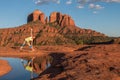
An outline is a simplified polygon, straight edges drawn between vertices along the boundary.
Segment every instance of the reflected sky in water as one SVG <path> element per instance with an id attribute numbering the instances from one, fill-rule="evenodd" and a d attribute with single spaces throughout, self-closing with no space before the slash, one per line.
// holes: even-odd
<path id="1" fill-rule="evenodd" d="M 7 74 L 1 77 L 0 76 L 0 80 L 30 80 L 32 78 L 36 77 L 43 71 L 49 67 L 50 67 L 51 64 L 50 64 L 52 60 L 52 58 L 48 56 L 44 56 L 40 57 L 35 57 L 35 59 L 33 61 L 33 67 L 34 73 L 26 70 L 23 65 L 23 63 L 26 64 L 32 59 L 28 57 L 20 59 L 21 58 L 2 58 L 4 57 L 0 58 L 0 59 L 7 60 L 12 67 L 12 70 Z"/>

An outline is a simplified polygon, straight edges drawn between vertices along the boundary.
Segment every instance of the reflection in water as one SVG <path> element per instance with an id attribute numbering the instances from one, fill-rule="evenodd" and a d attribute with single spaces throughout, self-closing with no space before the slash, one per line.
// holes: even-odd
<path id="1" fill-rule="evenodd" d="M 52 60 L 53 60 L 51 56 L 42 56 L 40 57 L 31 57 L 33 58 L 28 57 L 20 58 L 22 59 L 16 58 L 3 58 L 1 59 L 7 60 L 8 60 L 8 61 L 12 67 L 13 69 L 11 72 L 6 75 L 2 77 L 0 77 L 0 80 L 30 80 L 32 78 L 36 77 L 42 72 L 46 69 L 51 66 L 51 64 Z"/>
<path id="2" fill-rule="evenodd" d="M 26 57 L 28 58 L 23 58 L 23 60 L 28 60 L 27 61 L 27 63 L 24 63 L 24 61 L 22 61 L 22 63 L 25 69 L 29 71 L 34 72 L 38 74 L 39 74 L 49 67 L 51 66 L 52 60 L 53 60 L 51 56 L 43 56 L 39 57 L 34 57 L 30 58 Z"/>

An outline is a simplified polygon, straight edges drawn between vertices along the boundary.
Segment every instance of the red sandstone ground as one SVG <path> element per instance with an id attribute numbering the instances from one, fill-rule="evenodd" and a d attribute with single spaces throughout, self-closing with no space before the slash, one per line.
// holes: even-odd
<path id="1" fill-rule="evenodd" d="M 54 58 L 53 61 L 52 66 L 46 70 L 42 72 L 39 76 L 39 77 L 32 79 L 35 80 L 120 80 L 120 45 L 118 44 L 113 44 L 109 45 L 91 45 L 73 46 L 44 46 L 36 47 L 36 51 L 34 52 L 21 52 L 17 49 L 19 48 L 7 48 L 7 51 L 5 46 L 4 49 L 2 46 L 0 49 L 0 56 L 9 57 L 15 57 L 32 56 L 50 55 Z"/>
<path id="2" fill-rule="evenodd" d="M 0 60 L 0 76 L 2 76 L 6 74 L 10 71 L 11 71 L 12 68 L 10 66 L 8 62 L 4 60 Z"/>

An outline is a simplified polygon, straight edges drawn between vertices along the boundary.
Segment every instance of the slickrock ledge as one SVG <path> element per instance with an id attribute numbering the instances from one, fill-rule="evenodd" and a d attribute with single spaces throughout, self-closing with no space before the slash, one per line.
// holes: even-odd
<path id="1" fill-rule="evenodd" d="M 10 72 L 12 69 L 8 62 L 9 61 L 4 60 L 0 60 L 0 76 L 2 76 Z"/>

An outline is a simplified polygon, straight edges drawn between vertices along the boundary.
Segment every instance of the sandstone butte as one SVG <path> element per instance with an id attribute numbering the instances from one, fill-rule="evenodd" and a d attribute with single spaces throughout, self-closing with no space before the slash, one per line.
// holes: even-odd
<path id="1" fill-rule="evenodd" d="M 54 55 L 53 56 L 55 60 L 55 64 L 49 69 L 48 69 L 38 76 L 39 77 L 34 79 L 37 80 L 120 80 L 120 60 L 119 56 L 120 52 L 120 45 L 118 44 L 114 44 L 110 45 L 91 45 L 65 46 L 67 45 L 61 46 L 43 46 L 37 47 L 37 51 L 39 51 L 34 54 L 22 53 L 18 54 L 18 48 L 5 47 L 0 47 L 0 56 L 20 57 L 33 56 L 33 55 L 40 56 L 42 51 L 45 52 L 45 51 L 52 55 Z M 73 19 L 68 15 L 64 15 L 58 12 L 52 12 L 49 18 L 45 17 L 44 13 L 38 10 L 35 10 L 34 12 L 29 15 L 28 16 L 28 20 L 27 18 L 28 23 L 34 21 L 38 21 L 42 23 L 42 26 L 35 26 L 34 24 L 34 33 L 38 33 L 40 32 L 38 31 L 43 29 L 48 31 L 48 34 L 46 35 L 47 34 L 43 35 L 48 37 L 43 37 L 45 38 L 49 37 L 47 35 L 51 33 L 52 31 L 52 35 L 57 34 L 57 36 L 59 36 L 61 35 L 56 33 L 59 32 L 55 28 L 47 26 L 48 27 L 43 28 L 44 25 L 43 24 L 53 22 L 62 26 L 66 26 L 67 24 L 67 28 L 71 29 L 71 33 L 78 33 L 78 35 L 81 34 L 89 34 L 93 33 L 94 36 L 99 36 L 97 35 L 103 36 L 105 35 L 98 32 L 92 30 L 88 30 L 79 28 L 76 27 Z M 25 38 L 24 33 L 26 36 L 28 32 L 29 35 L 29 30 L 32 25 L 33 27 L 33 24 L 29 24 L 31 25 L 24 25 L 19 27 L 13 28 L 4 29 L 0 29 L 0 38 L 0 44 L 6 44 L 16 42 L 18 42 Z M 67 30 L 65 30 L 61 33 L 67 33 Z M 1 72 L 3 69 L 1 70 L 1 66 L 0 69 Z M 41 40 L 41 38 L 37 40 Z M 2 63 L 1 61 L 0 59 L 0 63 Z M 9 34 L 9 38 L 8 36 Z"/>
<path id="2" fill-rule="evenodd" d="M 23 39 L 26 37 L 30 36 L 30 30 L 32 26 L 33 30 L 33 33 L 36 38 L 36 44 L 43 44 L 45 43 L 49 45 L 49 44 L 53 43 L 53 44 L 55 43 L 55 39 L 59 39 L 61 42 L 58 43 L 71 43 L 75 42 L 71 39 L 69 39 L 65 37 L 66 35 L 70 36 L 70 35 L 79 37 L 80 35 L 95 36 L 102 36 L 102 37 L 106 36 L 105 34 L 98 32 L 95 31 L 90 29 L 83 29 L 76 26 L 74 21 L 72 17 L 66 14 L 63 14 L 59 12 L 52 12 L 49 17 L 49 18 L 45 16 L 45 15 L 42 11 L 38 10 L 36 10 L 34 11 L 27 16 L 27 24 L 22 25 L 17 27 L 12 28 L 0 29 L 0 46 L 13 46 L 17 45 L 17 46 L 23 43 Z M 57 26 L 59 26 L 59 28 L 54 28 Z M 42 34 L 42 35 L 39 34 L 43 33 Z"/>
<path id="3" fill-rule="evenodd" d="M 49 17 L 49 18 L 45 16 L 45 15 L 42 11 L 38 10 L 36 10 L 34 11 L 28 15 L 27 19 L 27 23 L 31 22 L 38 21 L 45 25 L 45 24 L 49 23 L 53 23 L 62 27 L 67 27 L 72 31 L 70 32 L 74 32 L 80 34 L 92 34 L 94 36 L 104 36 L 106 35 L 99 32 L 93 31 L 95 30 L 88 29 L 84 29 L 78 28 L 75 24 L 74 20 L 73 19 L 70 15 L 59 13 L 61 12 L 52 12 Z M 49 27 L 49 31 L 50 30 L 54 32 L 54 31 L 51 27 L 51 30 Z M 67 31 L 62 31 L 63 33 Z"/>
<path id="4" fill-rule="evenodd" d="M 35 21 L 39 20 L 41 22 L 45 24 L 46 23 L 50 23 L 48 22 L 52 23 L 50 22 L 55 22 L 61 26 L 75 26 L 75 22 L 74 21 L 69 15 L 63 14 L 59 12 L 55 12 L 51 13 L 49 17 L 49 22 L 47 16 L 45 19 L 45 15 L 42 11 L 38 10 L 35 10 L 34 12 L 28 15 L 27 22 Z"/>

